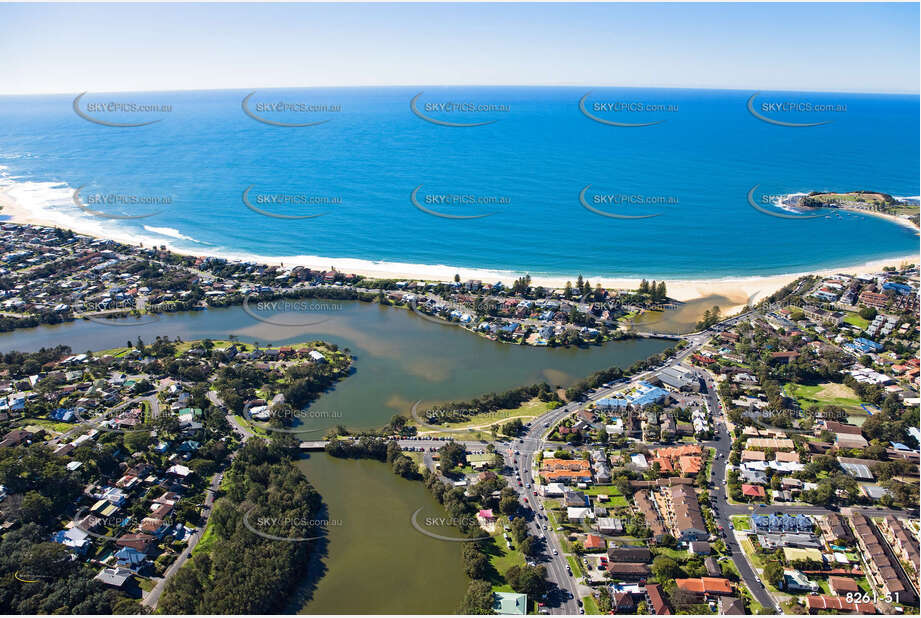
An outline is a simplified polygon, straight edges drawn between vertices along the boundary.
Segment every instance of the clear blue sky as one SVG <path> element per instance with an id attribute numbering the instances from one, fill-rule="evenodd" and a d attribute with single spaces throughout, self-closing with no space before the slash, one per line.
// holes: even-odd
<path id="1" fill-rule="evenodd" d="M 0 93 L 62 92 L 359 85 L 518 84 L 654 86 L 868 92 L 919 92 L 919 4 L 837 4 L 432 4 L 120 5 L 0 5 Z"/>

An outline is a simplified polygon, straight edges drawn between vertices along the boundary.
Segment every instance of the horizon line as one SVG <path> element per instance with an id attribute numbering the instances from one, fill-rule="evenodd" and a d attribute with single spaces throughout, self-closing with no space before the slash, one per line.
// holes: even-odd
<path id="1" fill-rule="evenodd" d="M 631 85 L 563 83 L 536 83 L 480 84 L 479 83 L 425 84 L 404 83 L 402 84 L 331 84 L 304 86 L 232 86 L 205 88 L 103 90 L 87 90 L 83 91 L 104 94 L 194 92 L 222 92 L 250 90 L 282 90 L 324 88 L 356 89 L 361 88 L 512 88 L 611 88 L 634 89 L 691 90 L 741 92 L 825 94 L 851 94 L 921 96 L 921 90 L 890 90 L 886 91 L 864 90 L 845 90 L 829 89 L 807 90 L 791 88 L 774 88 L 656 85 Z M 23 96 L 48 96 L 81 94 L 76 91 L 58 91 L 7 92 L 0 94 L 0 98 Z"/>

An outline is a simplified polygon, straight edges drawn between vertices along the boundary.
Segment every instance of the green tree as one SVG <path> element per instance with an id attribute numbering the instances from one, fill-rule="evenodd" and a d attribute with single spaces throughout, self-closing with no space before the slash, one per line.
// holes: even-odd
<path id="1" fill-rule="evenodd" d="M 481 580 L 474 580 L 469 584 L 460 608 L 458 613 L 464 615 L 484 615 L 493 614 L 493 609 L 494 597 L 491 584 L 487 581 Z"/>
<path id="2" fill-rule="evenodd" d="M 676 561 L 664 555 L 658 555 L 653 561 L 651 568 L 652 573 L 660 583 L 677 578 L 681 575 L 681 569 Z"/>
<path id="3" fill-rule="evenodd" d="M 783 566 L 777 561 L 770 561 L 765 566 L 763 573 L 765 580 L 779 590 L 783 582 L 784 572 Z"/>

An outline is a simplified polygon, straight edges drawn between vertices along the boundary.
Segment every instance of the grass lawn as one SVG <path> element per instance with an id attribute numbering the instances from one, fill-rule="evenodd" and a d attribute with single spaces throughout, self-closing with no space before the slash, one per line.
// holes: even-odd
<path id="1" fill-rule="evenodd" d="M 502 535 L 496 535 L 491 543 L 487 542 L 484 549 L 489 558 L 491 568 L 486 579 L 491 583 L 494 592 L 514 592 L 504 579 L 504 574 L 513 566 L 523 566 L 527 563 L 524 554 L 515 548 L 510 551 Z"/>
<path id="2" fill-rule="evenodd" d="M 733 561 L 730 559 L 719 563 L 724 576 L 734 576 L 734 580 L 740 580 L 741 577 L 736 566 Z"/>
<path id="3" fill-rule="evenodd" d="M 857 415 L 866 415 L 865 411 L 860 406 L 861 402 L 856 393 L 844 384 L 828 382 L 815 385 L 803 385 L 792 383 L 784 384 L 784 391 L 790 396 L 796 399 L 802 407 L 817 405 L 835 405 L 840 406 L 850 413 Z"/>
<path id="4" fill-rule="evenodd" d="M 745 538 L 740 540 L 740 545 L 754 567 L 760 569 L 764 568 L 764 562 L 761 556 L 755 551 L 754 547 L 749 539 Z"/>
<path id="5" fill-rule="evenodd" d="M 256 435 L 264 438 L 268 438 L 268 432 L 264 429 L 240 415 L 233 414 L 233 417 L 241 426 L 246 428 Z"/>
<path id="6" fill-rule="evenodd" d="M 608 495 L 608 501 L 599 504 L 608 507 L 621 507 L 630 505 L 615 485 L 603 485 L 601 486 L 593 486 L 584 490 L 580 490 L 587 496 Z"/>
<path id="7" fill-rule="evenodd" d="M 583 566 L 577 557 L 573 555 L 567 555 L 566 557 L 570 567 L 572 570 L 574 575 L 583 577 L 587 576 Z"/>
<path id="8" fill-rule="evenodd" d="M 852 312 L 848 312 L 846 316 L 843 321 L 846 323 L 850 324 L 864 330 L 869 326 L 869 321 L 863 318 L 859 314 Z"/>
<path id="9" fill-rule="evenodd" d="M 24 428 L 31 426 L 36 427 L 57 433 L 63 433 L 72 429 L 78 425 L 77 423 L 71 423 L 56 421 L 50 419 L 40 418 L 26 418 L 22 420 Z"/>
<path id="10" fill-rule="evenodd" d="M 746 515 L 732 515 L 730 519 L 736 529 L 742 531 L 746 531 L 751 529 L 750 520 L 750 516 Z"/>
<path id="11" fill-rule="evenodd" d="M 597 604 L 593 596 L 589 595 L 590 596 L 583 597 L 582 599 L 586 615 L 597 615 L 601 614 Z"/>
<path id="12" fill-rule="evenodd" d="M 657 555 L 663 555 L 684 563 L 691 557 L 691 553 L 687 551 L 674 549 L 663 547 L 658 547 L 653 551 Z"/>
<path id="13" fill-rule="evenodd" d="M 191 555 L 194 555 L 202 553 L 208 553 L 211 547 L 217 539 L 217 538 L 214 532 L 214 527 L 210 521 L 209 521 L 201 537 L 196 545 L 192 550 Z"/>
<path id="14" fill-rule="evenodd" d="M 502 425 L 510 419 L 517 418 L 526 423 L 552 409 L 557 406 L 556 402 L 543 402 L 536 397 L 513 409 L 503 409 L 473 416 L 462 422 L 441 424 L 437 426 L 446 430 L 454 430 L 444 434 L 456 437 L 462 433 L 456 430 L 467 429 L 478 432 L 483 435 L 489 435 L 491 426 Z M 422 425 L 414 419 L 410 419 L 409 424 L 418 426 L 420 433 L 428 435 L 438 435 L 438 430 L 428 426 Z M 501 432 L 497 426 L 497 432 L 502 436 Z"/>

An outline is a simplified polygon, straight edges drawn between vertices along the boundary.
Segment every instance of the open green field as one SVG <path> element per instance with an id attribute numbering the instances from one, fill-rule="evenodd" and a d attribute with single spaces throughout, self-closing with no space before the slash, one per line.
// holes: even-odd
<path id="1" fill-rule="evenodd" d="M 731 521 L 736 530 L 746 531 L 751 529 L 750 520 L 750 516 L 746 515 L 732 515 L 730 518 Z"/>
<path id="2" fill-rule="evenodd" d="M 828 382 L 815 385 L 801 385 L 790 382 L 784 385 L 784 390 L 787 395 L 796 399 L 802 407 L 832 405 L 840 406 L 853 415 L 866 415 L 865 411 L 860 406 L 861 401 L 852 389 L 843 384 Z"/>
<path id="3" fill-rule="evenodd" d="M 611 508 L 616 507 L 628 506 L 628 501 L 614 485 L 604 485 L 600 486 L 594 485 L 584 490 L 579 490 L 588 496 L 607 495 L 609 499 L 600 505 Z"/>
<path id="4" fill-rule="evenodd" d="M 500 426 L 510 420 L 517 418 L 526 423 L 558 406 L 558 402 L 543 402 L 536 397 L 513 409 L 503 409 L 473 416 L 463 422 L 439 424 L 437 429 L 432 426 L 423 425 L 418 420 L 411 418 L 408 424 L 418 426 L 420 434 L 441 436 L 450 436 L 460 440 L 462 435 L 470 437 L 489 435 L 491 426 Z M 497 433 L 501 434 L 498 427 L 496 427 Z"/>
<path id="5" fill-rule="evenodd" d="M 852 312 L 848 312 L 843 321 L 846 323 L 850 324 L 864 330 L 869 326 L 869 321 L 863 318 L 856 313 Z"/>

